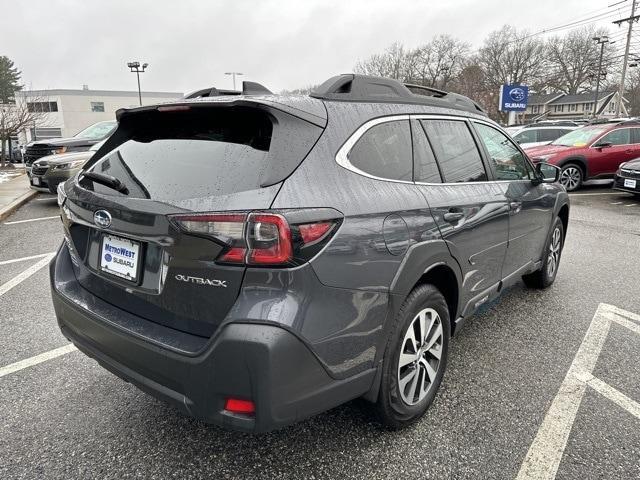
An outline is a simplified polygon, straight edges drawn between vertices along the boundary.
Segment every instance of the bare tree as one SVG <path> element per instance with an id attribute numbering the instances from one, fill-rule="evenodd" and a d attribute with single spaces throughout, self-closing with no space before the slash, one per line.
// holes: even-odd
<path id="1" fill-rule="evenodd" d="M 640 116 L 640 68 L 636 67 L 637 68 L 631 68 L 625 83 L 626 89 L 625 99 L 629 101 L 626 105 L 628 112 L 631 116 Z"/>
<path id="2" fill-rule="evenodd" d="M 548 67 L 545 44 L 542 40 L 525 32 L 519 32 L 512 26 L 506 25 L 499 30 L 490 33 L 479 52 L 478 60 L 485 73 L 487 83 L 497 89 L 504 83 L 534 83 L 543 77 Z"/>
<path id="3" fill-rule="evenodd" d="M 409 72 L 410 68 L 409 64 L 411 56 L 410 57 L 401 43 L 397 42 L 388 47 L 382 54 L 374 54 L 367 59 L 356 63 L 354 71 L 361 74 L 386 77 L 396 79 L 405 82 L 409 82 Z"/>
<path id="4" fill-rule="evenodd" d="M 470 45 L 447 35 L 440 35 L 409 53 L 410 59 L 406 63 L 409 68 L 410 82 L 422 85 L 445 89 L 450 82 L 462 71 L 464 64 L 470 53 Z"/>
<path id="5" fill-rule="evenodd" d="M 5 163 L 7 159 L 7 145 L 10 138 L 30 128 L 34 128 L 42 125 L 46 117 L 47 112 L 40 108 L 34 108 L 34 105 L 44 105 L 48 100 L 39 97 L 32 96 L 22 99 L 13 103 L 0 104 L 0 169 L 5 168 Z"/>
<path id="6" fill-rule="evenodd" d="M 545 85 L 553 90 L 569 94 L 580 93 L 591 89 L 596 77 L 600 52 L 600 46 L 594 41 L 593 37 L 607 34 L 606 30 L 596 30 L 592 26 L 571 31 L 564 36 L 551 38 L 547 42 L 547 49 L 550 67 L 547 76 L 544 80 Z M 615 51 L 609 44 L 605 44 L 603 59 L 603 64 L 602 72 L 607 72 L 613 68 L 613 55 Z"/>

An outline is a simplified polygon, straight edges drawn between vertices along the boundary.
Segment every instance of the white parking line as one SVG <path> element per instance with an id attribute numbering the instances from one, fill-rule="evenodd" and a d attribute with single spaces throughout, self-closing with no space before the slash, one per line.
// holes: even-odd
<path id="1" fill-rule="evenodd" d="M 52 196 L 50 197 L 38 198 L 34 200 L 37 201 L 41 202 L 44 201 L 52 201 L 57 200 L 57 198 L 56 196 Z"/>
<path id="2" fill-rule="evenodd" d="M 622 192 L 599 192 L 597 193 L 582 193 L 568 194 L 572 197 L 586 196 L 607 195 L 616 195 L 621 196 L 626 194 Z"/>
<path id="3" fill-rule="evenodd" d="M 527 453 L 517 477 L 518 480 L 531 479 L 554 479 L 563 456 L 572 427 L 582 399 L 588 386 L 640 419 L 640 404 L 631 399 L 592 374 L 594 368 L 609 331 L 611 323 L 615 322 L 626 327 L 640 335 L 640 327 L 630 320 L 640 319 L 637 315 L 607 304 L 599 304 L 598 308 L 560 388 L 547 413 Z"/>
<path id="4" fill-rule="evenodd" d="M 7 375 L 24 369 L 44 362 L 75 351 L 76 347 L 72 344 L 68 344 L 64 346 L 14 363 L 0 368 L 0 378 Z"/>
<path id="5" fill-rule="evenodd" d="M 38 262 L 0 286 L 0 297 L 29 277 L 34 274 L 43 267 L 46 266 L 56 253 L 52 253 L 48 254 Z"/>
<path id="6" fill-rule="evenodd" d="M 43 257 L 49 255 L 55 254 L 55 252 L 50 252 L 46 253 L 40 254 L 24 257 L 8 260 L 0 261 L 0 266 L 29 260 Z"/>
<path id="7" fill-rule="evenodd" d="M 49 220 L 54 219 L 58 219 L 61 217 L 58 215 L 55 216 L 43 217 L 31 219 L 15 221 L 8 222 L 4 222 L 5 225 L 9 225 L 25 223 L 31 222 Z"/>

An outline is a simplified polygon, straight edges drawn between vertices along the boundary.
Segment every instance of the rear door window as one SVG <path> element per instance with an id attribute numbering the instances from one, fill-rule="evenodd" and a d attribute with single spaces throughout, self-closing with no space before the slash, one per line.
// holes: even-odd
<path id="1" fill-rule="evenodd" d="M 421 121 L 430 142 L 446 183 L 487 181 L 487 174 L 480 153 L 466 122 L 458 120 L 429 119 Z"/>
<path id="2" fill-rule="evenodd" d="M 558 138 L 570 130 L 552 129 L 541 129 L 538 133 L 538 141 L 543 142 L 550 142 Z"/>
<path id="3" fill-rule="evenodd" d="M 411 124 L 414 128 L 412 129 L 414 145 L 414 179 L 416 182 L 431 183 L 441 183 L 442 181 L 435 157 L 422 126 L 419 122 Z"/>
<path id="4" fill-rule="evenodd" d="M 513 138 L 520 144 L 526 143 L 533 143 L 538 141 L 537 136 L 536 130 L 526 129 L 516 134 Z"/>
<path id="5" fill-rule="evenodd" d="M 349 152 L 348 157 L 350 163 L 363 172 L 376 177 L 395 180 L 412 181 L 413 168 L 411 132 L 408 119 L 386 122 L 373 126 L 364 133 Z"/>

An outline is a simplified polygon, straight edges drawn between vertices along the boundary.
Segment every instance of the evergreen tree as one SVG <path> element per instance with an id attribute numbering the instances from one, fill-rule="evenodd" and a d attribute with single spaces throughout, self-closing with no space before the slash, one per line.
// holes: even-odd
<path id="1" fill-rule="evenodd" d="M 23 89 L 19 82 L 22 73 L 15 67 L 13 62 L 7 56 L 0 56 L 0 104 L 14 102 L 14 92 Z"/>

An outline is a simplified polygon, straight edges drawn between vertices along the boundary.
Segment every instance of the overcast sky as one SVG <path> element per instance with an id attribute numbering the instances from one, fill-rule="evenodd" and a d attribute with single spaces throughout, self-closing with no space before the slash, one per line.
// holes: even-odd
<path id="1" fill-rule="evenodd" d="M 488 0 L 320 0 L 282 0 L 278 1 L 212 0 L 65 0 L 0 0 L 0 54 L 9 56 L 23 72 L 22 83 L 34 88 L 79 88 L 86 83 L 92 89 L 136 89 L 135 76 L 126 69 L 126 61 L 137 60 L 151 64 L 142 78 L 143 90 L 187 92 L 210 86 L 231 88 L 231 80 L 223 72 L 236 71 L 246 73 L 244 79 L 258 81 L 274 91 L 316 84 L 335 74 L 352 71 L 355 62 L 381 50 L 398 40 L 410 48 L 427 41 L 434 35 L 449 33 L 477 47 L 488 33 L 508 23 L 534 32 L 587 16 L 592 12 L 596 15 L 618 0 L 538 0 L 532 1 Z M 627 16 L 631 3 L 621 3 L 621 16 Z M 619 30 L 606 19 L 597 25 L 611 26 L 612 32 Z"/>

